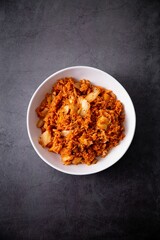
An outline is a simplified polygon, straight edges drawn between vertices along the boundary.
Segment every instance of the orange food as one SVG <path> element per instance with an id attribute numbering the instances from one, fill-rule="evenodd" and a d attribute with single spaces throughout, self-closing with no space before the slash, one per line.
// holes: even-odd
<path id="1" fill-rule="evenodd" d="M 44 99 L 36 110 L 39 119 L 37 123 L 37 127 L 41 128 L 42 133 L 39 139 L 39 143 L 44 147 L 47 147 L 50 151 L 61 155 L 62 161 L 64 165 L 85 163 L 85 164 L 89 165 L 97 162 L 96 156 L 105 157 L 111 148 L 115 147 L 124 137 L 124 127 L 123 123 L 125 118 L 123 105 L 116 97 L 116 95 L 110 90 L 104 89 L 104 88 L 92 85 L 89 80 L 81 80 L 78 82 L 72 78 L 65 78 L 57 81 L 57 82 L 53 87 L 50 93 L 47 93 Z"/>

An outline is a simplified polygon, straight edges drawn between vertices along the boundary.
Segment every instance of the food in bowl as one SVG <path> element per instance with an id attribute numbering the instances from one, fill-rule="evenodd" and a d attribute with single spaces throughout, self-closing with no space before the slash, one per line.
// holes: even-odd
<path id="1" fill-rule="evenodd" d="M 124 130 L 124 121 L 125 117 L 123 104 L 117 98 L 115 94 L 110 90 L 94 85 L 88 80 L 83 79 L 78 81 L 71 77 L 67 77 L 58 80 L 53 86 L 50 93 L 46 93 L 46 96 L 36 110 L 39 119 L 36 126 L 41 129 L 42 132 L 39 138 L 39 142 L 43 147 L 47 147 L 50 151 L 61 155 L 62 162 L 66 165 L 74 164 L 75 165 L 82 163 L 89 165 L 94 164 L 98 161 L 96 157 L 105 157 L 112 148 L 118 145 L 119 142 L 125 137 Z"/>

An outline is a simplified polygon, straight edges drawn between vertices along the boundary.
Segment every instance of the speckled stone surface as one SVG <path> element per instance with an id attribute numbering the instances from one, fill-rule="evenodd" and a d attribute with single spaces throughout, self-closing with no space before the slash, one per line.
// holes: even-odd
<path id="1" fill-rule="evenodd" d="M 160 112 L 160 44 L 159 40 L 160 34 L 160 5 L 158 1 L 96 0 L 75 0 L 37 1 L 8 0 L 0 2 L 0 239 L 33 240 L 55 240 L 84 240 L 91 239 L 110 240 L 159 239 L 160 235 Z M 73 65 L 86 65 L 99 68 L 114 76 L 124 86 L 131 96 L 135 106 L 137 117 L 137 125 L 135 137 L 130 148 L 120 161 L 110 168 L 102 172 L 88 176 L 72 176 L 58 172 L 47 165 L 38 157 L 32 147 L 27 134 L 26 125 L 26 112 L 29 101 L 33 93 L 41 82 L 48 76 L 58 70 Z"/>

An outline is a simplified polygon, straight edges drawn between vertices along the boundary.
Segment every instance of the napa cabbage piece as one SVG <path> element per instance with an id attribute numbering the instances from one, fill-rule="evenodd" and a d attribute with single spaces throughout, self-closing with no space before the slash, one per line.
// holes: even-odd
<path id="1" fill-rule="evenodd" d="M 69 110 L 69 106 L 67 105 L 65 105 L 64 108 L 64 113 L 67 114 L 68 114 Z"/>
<path id="2" fill-rule="evenodd" d="M 43 119 L 39 119 L 37 122 L 37 125 L 35 125 L 39 128 L 41 128 L 44 124 L 44 123 Z"/>
<path id="3" fill-rule="evenodd" d="M 84 117 L 90 108 L 90 104 L 89 103 L 86 99 L 82 98 L 79 98 L 79 100 L 80 106 L 81 106 L 79 110 L 79 114 L 83 117 Z"/>
<path id="4" fill-rule="evenodd" d="M 67 161 L 69 161 L 73 159 L 73 155 L 72 155 L 70 150 L 66 148 L 62 148 L 60 153 L 61 155 L 62 161 L 66 164 Z"/>
<path id="5" fill-rule="evenodd" d="M 51 134 L 47 129 L 46 131 L 42 133 L 39 139 L 39 143 L 44 147 L 46 147 L 48 143 L 49 144 L 51 141 Z"/>
<path id="6" fill-rule="evenodd" d="M 98 118 L 97 125 L 98 128 L 106 130 L 110 122 L 109 119 L 103 116 L 102 116 Z"/>
<path id="7" fill-rule="evenodd" d="M 79 142 L 84 145 L 89 146 L 92 144 L 94 144 L 92 143 L 94 142 L 87 138 L 87 137 L 84 133 L 79 139 Z"/>
<path id="8" fill-rule="evenodd" d="M 80 89 L 80 82 L 77 82 L 74 84 L 75 88 Z"/>
<path id="9" fill-rule="evenodd" d="M 61 130 L 61 135 L 65 137 L 70 133 L 71 133 L 71 130 L 63 130 L 62 132 Z"/>
<path id="10" fill-rule="evenodd" d="M 41 116 L 44 117 L 46 116 L 48 112 L 48 108 L 46 106 L 42 112 L 41 110 Z"/>
<path id="11" fill-rule="evenodd" d="M 93 92 L 89 93 L 85 98 L 88 102 L 91 102 L 95 100 L 100 93 L 100 89 L 99 89 L 96 87 L 94 87 Z"/>

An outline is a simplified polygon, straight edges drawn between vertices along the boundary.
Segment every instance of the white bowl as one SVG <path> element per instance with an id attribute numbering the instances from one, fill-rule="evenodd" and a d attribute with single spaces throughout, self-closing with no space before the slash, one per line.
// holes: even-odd
<path id="1" fill-rule="evenodd" d="M 136 122 L 136 117 L 134 107 L 130 97 L 127 92 L 121 84 L 110 75 L 98 69 L 90 67 L 82 66 L 75 66 L 73 67 L 65 68 L 53 74 L 46 79 L 37 89 L 33 95 L 31 99 L 28 107 L 27 116 L 27 128 L 29 137 L 32 144 L 39 157 L 52 167 L 62 172 L 75 175 L 85 175 L 95 173 L 106 169 L 111 166 L 119 160 L 125 153 L 129 147 L 133 138 L 135 130 Z M 100 160 L 95 164 L 88 166 L 84 164 L 76 165 L 71 165 L 67 166 L 62 164 L 60 157 L 60 155 L 49 152 L 48 149 L 44 148 L 38 143 L 38 139 L 40 135 L 40 129 L 37 128 L 36 125 L 38 119 L 35 110 L 39 105 L 47 92 L 50 92 L 53 84 L 59 79 L 66 77 L 72 77 L 78 80 L 82 79 L 86 79 L 90 80 L 93 84 L 98 85 L 111 90 L 115 93 L 118 99 L 123 103 L 125 110 L 125 138 L 120 142 L 118 146 L 114 147 L 105 158 L 100 158 Z"/>

